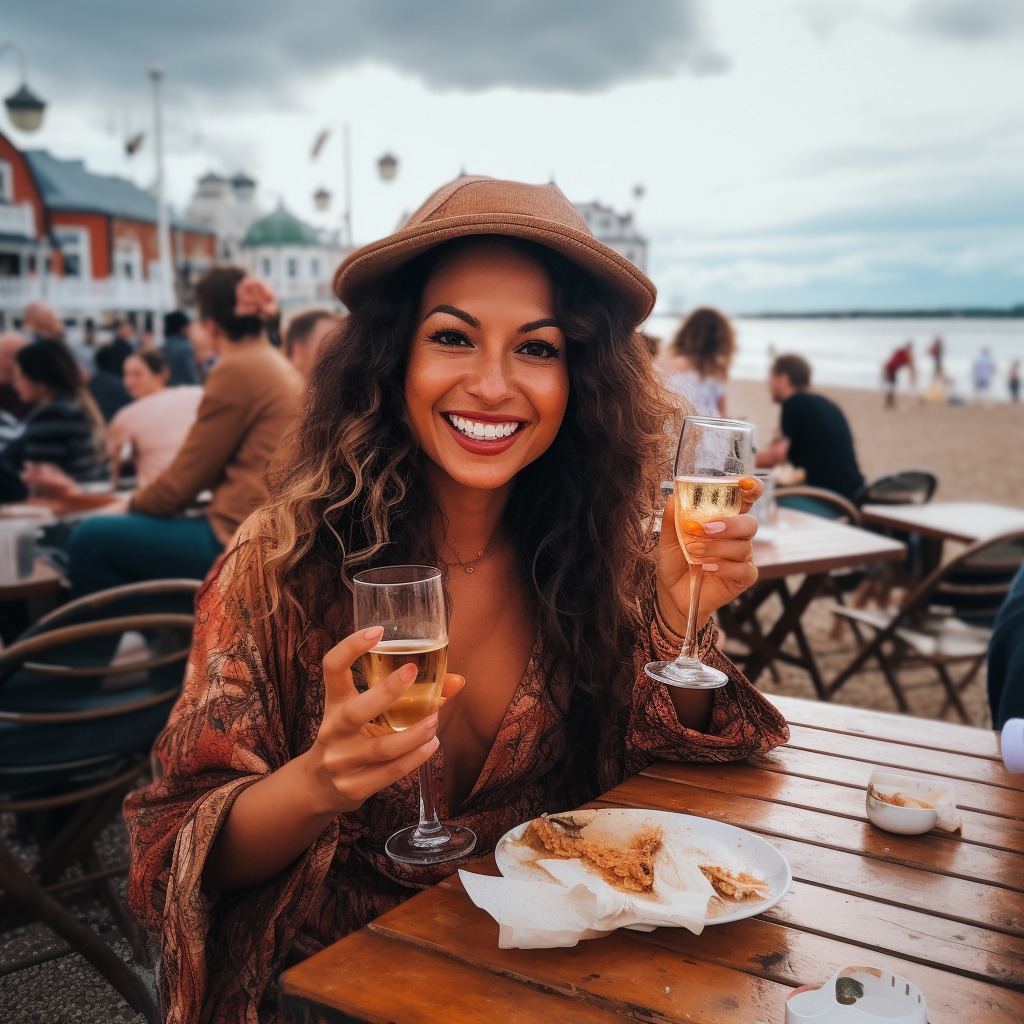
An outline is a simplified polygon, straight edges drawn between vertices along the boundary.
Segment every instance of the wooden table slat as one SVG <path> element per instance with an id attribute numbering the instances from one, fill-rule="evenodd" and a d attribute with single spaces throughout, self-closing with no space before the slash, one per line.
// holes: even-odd
<path id="1" fill-rule="evenodd" d="M 842 851 L 855 851 L 864 856 L 1024 892 L 1024 855 L 940 839 L 933 836 L 902 836 L 886 834 L 866 823 L 824 813 L 706 790 L 680 783 L 668 787 L 658 780 L 637 776 L 604 795 L 598 803 L 603 806 L 645 807 L 698 815 L 729 823 L 767 835 L 795 839 Z"/>
<path id="2" fill-rule="evenodd" d="M 889 505 L 867 504 L 860 508 L 865 521 L 940 539 L 948 539 L 970 544 L 978 540 L 985 539 L 1016 531 L 1024 531 L 1024 509 L 987 503 L 971 502 L 933 502 L 922 505 Z"/>
<path id="3" fill-rule="evenodd" d="M 494 1024 L 496 1019 L 509 1019 L 507 1007 L 514 1007 L 519 1019 L 564 1024 L 621 1024 L 621 1017 L 576 999 L 563 999 L 480 968 L 475 968 L 365 928 L 297 965 L 282 975 L 279 989 L 283 1008 L 302 1020 L 294 1011 L 312 1002 L 316 1015 L 311 1019 L 324 1024 L 392 1024 L 398 1020 L 412 1024 L 434 1024 L 441 1020 L 453 1024 Z"/>
<path id="4" fill-rule="evenodd" d="M 778 695 L 764 694 L 766 698 L 777 707 L 790 723 L 806 727 L 897 742 L 902 744 L 971 755 L 1001 762 L 1001 753 L 998 734 L 992 731 L 941 721 Z"/>
<path id="5" fill-rule="evenodd" d="M 866 823 L 865 792 L 869 772 L 863 775 L 861 785 L 857 788 L 785 774 L 769 772 L 757 767 L 743 764 L 736 765 L 706 764 L 702 765 L 659 763 L 640 773 L 645 777 L 692 785 L 697 787 L 856 819 Z M 1024 821 L 961 809 L 962 832 L 958 834 L 935 829 L 929 835 L 952 842 L 965 842 L 1024 854 Z"/>
<path id="6" fill-rule="evenodd" d="M 839 785 L 862 788 L 877 764 L 844 757 L 836 757 L 823 753 L 784 746 L 775 749 L 766 755 L 757 755 L 747 761 L 751 765 L 779 773 L 832 782 Z M 1017 791 L 987 784 L 956 779 L 952 783 L 959 808 L 980 812 L 994 818 L 1007 818 L 1018 821 L 1024 819 L 1024 800 Z"/>
<path id="7" fill-rule="evenodd" d="M 835 757 L 847 757 L 875 763 L 879 767 L 891 767 L 949 778 L 979 782 L 1019 791 L 1024 790 L 1024 775 L 1010 774 L 1001 763 L 966 755 L 933 750 L 859 736 L 824 731 L 791 724 L 789 746 L 799 749 L 817 751 Z"/>

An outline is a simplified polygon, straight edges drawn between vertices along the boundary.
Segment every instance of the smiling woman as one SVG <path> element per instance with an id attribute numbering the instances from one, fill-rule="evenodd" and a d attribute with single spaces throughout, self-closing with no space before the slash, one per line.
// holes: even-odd
<path id="1" fill-rule="evenodd" d="M 199 600 L 195 647 L 182 697 L 155 748 L 155 782 L 125 805 L 133 852 L 130 898 L 162 945 L 164 997 L 177 1019 L 278 1021 L 275 976 L 283 967 L 369 921 L 453 869 L 391 862 L 383 849 L 388 836 L 417 816 L 416 768 L 428 760 L 440 813 L 476 833 L 480 854 L 516 823 L 590 799 L 656 759 L 730 760 L 769 750 L 788 736 L 780 717 L 719 651 L 709 614 L 752 583 L 750 506 L 760 485 L 745 480 L 742 514 L 698 529 L 688 563 L 667 511 L 659 544 L 650 530 L 669 409 L 635 326 L 650 311 L 654 290 L 642 273 L 596 241 L 557 188 L 462 177 L 433 196 L 398 234 L 352 254 L 338 272 L 335 289 L 352 312 L 324 349 L 311 378 L 304 419 L 291 449 L 280 454 L 271 500 L 245 523 Z M 438 714 L 383 736 L 375 721 L 417 678 L 408 664 L 359 693 L 352 667 L 382 641 L 379 626 L 354 633 L 349 579 L 361 569 L 406 563 L 439 567 L 448 600 L 446 698 Z M 690 570 L 703 572 L 701 660 L 722 669 L 728 685 L 706 692 L 668 688 L 643 674 L 647 660 L 675 657 L 687 619 Z"/>

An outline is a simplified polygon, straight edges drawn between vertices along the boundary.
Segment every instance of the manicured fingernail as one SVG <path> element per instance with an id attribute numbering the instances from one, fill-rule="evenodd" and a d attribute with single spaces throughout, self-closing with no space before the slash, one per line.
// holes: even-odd
<path id="1" fill-rule="evenodd" d="M 713 535 L 723 532 L 726 528 L 726 523 L 719 521 L 709 522 L 704 524 L 704 531 L 706 534 Z"/>
<path id="2" fill-rule="evenodd" d="M 374 626 L 365 630 L 363 634 L 363 639 L 368 640 L 374 640 L 378 639 L 382 636 L 384 631 L 382 626 Z"/>
<path id="3" fill-rule="evenodd" d="M 422 721 L 421 726 L 424 731 L 431 732 L 435 730 L 437 726 L 439 718 L 438 714 L 435 713 Z"/>
<path id="4" fill-rule="evenodd" d="M 400 680 L 407 682 L 411 682 L 417 676 L 417 666 L 412 662 L 401 667 L 400 672 Z"/>
<path id="5" fill-rule="evenodd" d="M 702 568 L 704 572 L 717 572 L 719 568 L 718 564 L 712 563 L 702 563 Z"/>
<path id="6" fill-rule="evenodd" d="M 687 521 L 684 525 L 684 529 L 686 532 L 696 536 L 703 536 L 705 531 L 702 525 L 696 521 Z"/>
<path id="7" fill-rule="evenodd" d="M 745 477 L 739 480 L 739 486 L 746 490 L 750 490 L 756 488 L 756 479 Z"/>

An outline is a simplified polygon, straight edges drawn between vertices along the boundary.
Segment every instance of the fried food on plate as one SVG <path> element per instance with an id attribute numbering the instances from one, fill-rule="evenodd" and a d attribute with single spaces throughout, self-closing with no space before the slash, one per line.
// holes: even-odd
<path id="1" fill-rule="evenodd" d="M 699 865 L 701 871 L 721 898 L 737 901 L 756 899 L 766 899 L 772 894 L 769 883 L 746 872 L 731 872 L 721 866 L 713 865 Z"/>
<path id="2" fill-rule="evenodd" d="M 523 842 L 541 847 L 556 857 L 562 859 L 580 858 L 591 862 L 614 877 L 614 884 L 629 891 L 651 892 L 654 880 L 653 859 L 662 844 L 663 831 L 661 827 L 643 826 L 630 840 L 628 846 L 613 845 L 603 840 L 585 838 L 580 827 L 572 822 L 546 816 L 531 821 L 523 836 Z"/>

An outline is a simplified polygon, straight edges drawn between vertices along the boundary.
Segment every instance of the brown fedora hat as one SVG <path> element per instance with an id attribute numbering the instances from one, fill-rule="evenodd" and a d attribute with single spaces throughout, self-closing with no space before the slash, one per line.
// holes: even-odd
<path id="1" fill-rule="evenodd" d="M 439 189 L 414 213 L 399 231 L 347 255 L 334 276 L 334 291 L 349 308 L 355 308 L 374 282 L 414 257 L 443 242 L 463 236 L 497 234 L 532 240 L 559 252 L 615 291 L 625 301 L 637 324 L 650 314 L 657 294 L 654 285 L 636 266 L 596 239 L 583 219 L 555 184 L 533 185 L 478 176 L 462 176 Z"/>

